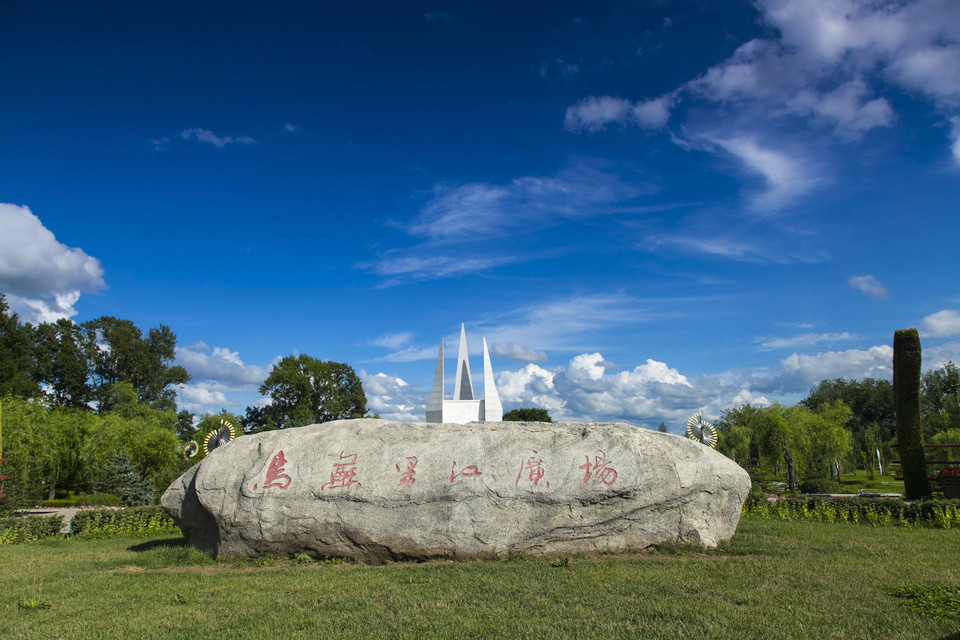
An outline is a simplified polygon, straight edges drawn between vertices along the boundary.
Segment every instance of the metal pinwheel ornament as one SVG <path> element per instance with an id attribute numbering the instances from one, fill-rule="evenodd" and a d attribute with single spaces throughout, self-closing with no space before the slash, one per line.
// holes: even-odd
<path id="1" fill-rule="evenodd" d="M 183 458 L 191 458 L 197 455 L 200 448 L 198 444 L 194 441 L 189 441 L 184 447 L 182 451 Z"/>
<path id="2" fill-rule="evenodd" d="M 207 455 L 213 450 L 225 444 L 236 437 L 235 428 L 231 422 L 225 419 L 221 419 L 220 423 L 220 427 L 209 432 L 205 437 L 203 443 L 204 454 Z"/>
<path id="3" fill-rule="evenodd" d="M 711 448 L 715 448 L 718 440 L 717 432 L 713 425 L 703 419 L 701 413 L 697 412 L 690 417 L 687 423 L 687 437 L 691 439 L 699 442 Z"/>

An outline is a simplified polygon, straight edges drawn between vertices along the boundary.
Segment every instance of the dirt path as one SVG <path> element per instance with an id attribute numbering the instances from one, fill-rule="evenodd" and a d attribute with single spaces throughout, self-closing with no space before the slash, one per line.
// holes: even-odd
<path id="1" fill-rule="evenodd" d="M 20 516 L 49 516 L 60 515 L 64 517 L 63 525 L 60 532 L 65 534 L 70 532 L 70 523 L 74 515 L 81 509 L 73 508 L 36 508 L 32 509 L 14 510 L 14 514 Z"/>

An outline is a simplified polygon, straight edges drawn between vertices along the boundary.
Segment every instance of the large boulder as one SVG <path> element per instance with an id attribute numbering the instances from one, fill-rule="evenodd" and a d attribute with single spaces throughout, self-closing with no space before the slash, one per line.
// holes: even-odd
<path id="1" fill-rule="evenodd" d="M 465 424 L 398 423 L 362 418 L 244 436 L 215 450 L 175 481 L 162 496 L 162 506 L 173 516 L 191 545 L 219 554 L 253 556 L 264 554 L 350 557 L 373 563 L 389 559 L 445 557 L 498 557 L 513 553 L 555 553 L 639 549 L 676 540 L 712 547 L 734 535 L 751 482 L 746 472 L 726 457 L 689 439 L 622 424 L 488 422 Z"/>

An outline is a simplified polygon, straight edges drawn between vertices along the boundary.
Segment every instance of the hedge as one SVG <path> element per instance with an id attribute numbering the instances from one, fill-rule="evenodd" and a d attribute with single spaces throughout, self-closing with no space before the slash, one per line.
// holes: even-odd
<path id="1" fill-rule="evenodd" d="M 743 513 L 759 515 L 777 519 L 792 520 L 805 520 L 857 524 L 941 528 L 960 528 L 960 499 L 930 499 L 907 502 L 897 499 L 863 498 L 859 497 L 843 498 L 795 497 L 771 500 L 761 495 L 751 495 L 744 505 Z"/>

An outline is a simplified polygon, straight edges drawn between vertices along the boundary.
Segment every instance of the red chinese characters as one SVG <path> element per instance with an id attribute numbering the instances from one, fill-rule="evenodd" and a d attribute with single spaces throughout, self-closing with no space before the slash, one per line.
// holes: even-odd
<path id="1" fill-rule="evenodd" d="M 470 465 L 463 468 L 461 472 L 456 473 L 456 468 L 457 464 L 454 460 L 448 480 L 450 484 L 453 484 L 455 479 L 462 477 L 469 478 L 482 476 L 482 474 L 476 465 Z"/>
<path id="2" fill-rule="evenodd" d="M 515 483 L 517 487 L 525 472 L 527 473 L 526 480 L 537 486 L 540 480 L 544 478 L 545 472 L 543 465 L 543 460 L 534 455 L 522 461 Z M 545 486 L 549 488 L 549 481 L 545 481 Z M 537 450 L 533 450 L 533 454 L 538 454 Z"/>
<path id="3" fill-rule="evenodd" d="M 598 450 L 599 456 L 594 456 L 594 462 L 591 464 L 589 456 L 585 456 L 586 460 L 584 464 L 577 467 L 586 471 L 581 483 L 585 484 L 592 478 L 594 481 L 609 487 L 615 483 L 618 473 L 610 466 L 610 462 L 606 460 L 605 454 L 602 450 Z"/>
<path id="4" fill-rule="evenodd" d="M 281 450 L 272 459 L 267 470 L 266 476 L 266 480 L 263 486 L 264 489 L 274 487 L 281 489 L 285 489 L 291 484 L 291 478 L 284 473 L 284 466 L 287 462 L 284 456 L 284 452 Z"/>
<path id="5" fill-rule="evenodd" d="M 415 470 L 414 470 L 418 463 L 418 458 L 415 456 L 406 457 L 407 463 L 406 469 L 403 473 L 398 483 L 401 486 L 412 486 L 415 482 Z M 401 471 L 399 465 L 395 465 L 397 473 Z"/>
<path id="6" fill-rule="evenodd" d="M 356 462 L 359 454 L 345 454 L 342 450 L 339 457 L 340 462 L 334 464 L 330 476 L 330 480 L 321 486 L 321 491 L 328 489 L 352 488 L 358 491 L 362 484 L 354 478 L 357 474 L 356 467 Z"/>

